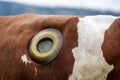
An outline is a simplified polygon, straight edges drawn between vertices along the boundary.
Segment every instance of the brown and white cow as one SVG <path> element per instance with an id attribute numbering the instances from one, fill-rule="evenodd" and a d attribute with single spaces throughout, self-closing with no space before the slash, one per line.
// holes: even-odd
<path id="1" fill-rule="evenodd" d="M 85 17 L 73 16 L 49 15 L 26 14 L 25 14 L 21 15 L 13 16 L 0 16 L 0 79 L 3 80 L 119 80 L 120 78 L 120 18 L 112 16 L 89 16 Z M 30 58 L 28 49 L 31 39 L 39 32 L 48 28 L 53 28 L 59 30 L 62 34 L 63 39 L 61 48 L 56 57 L 49 63 L 45 64 L 37 63 Z"/>

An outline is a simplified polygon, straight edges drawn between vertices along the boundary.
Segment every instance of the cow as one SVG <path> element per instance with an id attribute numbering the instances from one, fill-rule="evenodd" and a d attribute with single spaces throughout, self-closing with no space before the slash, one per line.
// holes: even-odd
<path id="1" fill-rule="evenodd" d="M 26 13 L 27 14 L 23 14 L 14 16 L 0 16 L 0 71 L 0 79 L 3 80 L 119 80 L 120 78 L 120 18 L 118 17 L 104 15 L 88 16 L 76 16 L 54 15 L 42 15 L 38 14 Z"/>

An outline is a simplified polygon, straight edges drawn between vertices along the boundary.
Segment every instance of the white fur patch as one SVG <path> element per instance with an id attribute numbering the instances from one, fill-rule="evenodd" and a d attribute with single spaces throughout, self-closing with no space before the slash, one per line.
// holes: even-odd
<path id="1" fill-rule="evenodd" d="M 106 80 L 108 73 L 113 69 L 113 65 L 109 65 L 105 60 L 103 56 L 103 53 L 101 47 L 104 40 L 104 34 L 106 29 L 108 29 L 113 22 L 116 18 L 117 17 L 109 16 L 104 16 L 100 15 L 102 16 L 88 16 L 84 18 L 79 18 L 79 21 L 77 26 L 78 28 L 78 47 L 77 47 L 72 50 L 73 54 L 73 55 L 75 59 L 73 70 L 73 73 L 69 76 L 69 80 Z"/>
<path id="2" fill-rule="evenodd" d="M 37 68 L 35 67 L 34 66 L 35 76 L 37 76 Z"/>
<path id="3" fill-rule="evenodd" d="M 26 63 L 30 63 L 32 62 L 28 60 L 26 55 L 22 55 L 24 56 L 21 56 L 21 59 L 23 63 L 25 63 L 26 66 L 28 64 Z"/>

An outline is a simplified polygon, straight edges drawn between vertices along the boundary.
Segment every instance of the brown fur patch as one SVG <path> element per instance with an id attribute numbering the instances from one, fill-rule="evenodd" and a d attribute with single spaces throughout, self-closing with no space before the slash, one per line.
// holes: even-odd
<path id="1" fill-rule="evenodd" d="M 78 45 L 77 40 L 77 24 L 78 20 L 77 17 L 67 16 L 50 16 L 31 14 L 24 14 L 24 15 L 5 17 L 0 17 L 0 43 L 1 41 L 0 48 L 0 78 L 2 78 L 4 80 L 67 80 L 69 75 L 73 72 L 72 71 L 74 60 L 72 53 L 72 48 L 73 48 Z M 59 30 L 62 32 L 63 38 L 63 42 L 62 47 L 58 55 L 55 60 L 50 63 L 45 65 L 41 64 L 38 64 L 34 62 L 29 58 L 27 49 L 30 41 L 34 35 L 45 28 L 55 28 Z M 25 54 L 26 56 L 27 54 L 27 58 L 33 62 L 31 63 L 26 64 L 28 65 L 23 64 L 22 59 L 21 61 L 21 56 Z M 34 69 L 36 66 L 37 72 L 35 77 L 35 73 Z"/>
<path id="2" fill-rule="evenodd" d="M 120 79 L 120 19 L 118 19 L 115 21 L 114 22 L 110 27 L 107 31 L 106 29 L 104 41 L 102 48 L 104 53 L 104 56 L 106 60 L 109 64 L 113 64 L 114 65 L 114 69 L 113 70 L 108 76 L 107 80 L 116 80 Z"/>

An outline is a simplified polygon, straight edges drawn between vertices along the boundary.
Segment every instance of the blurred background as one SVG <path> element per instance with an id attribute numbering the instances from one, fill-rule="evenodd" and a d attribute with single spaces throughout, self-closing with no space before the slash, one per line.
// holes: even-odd
<path id="1" fill-rule="evenodd" d="M 56 14 L 63 15 L 78 15 L 82 16 L 89 15 L 109 15 L 120 16 L 120 0 L 0 0 L 0 16 L 12 15 L 16 15 L 26 13 L 32 13 L 43 14 L 47 14 L 58 15 Z"/>

